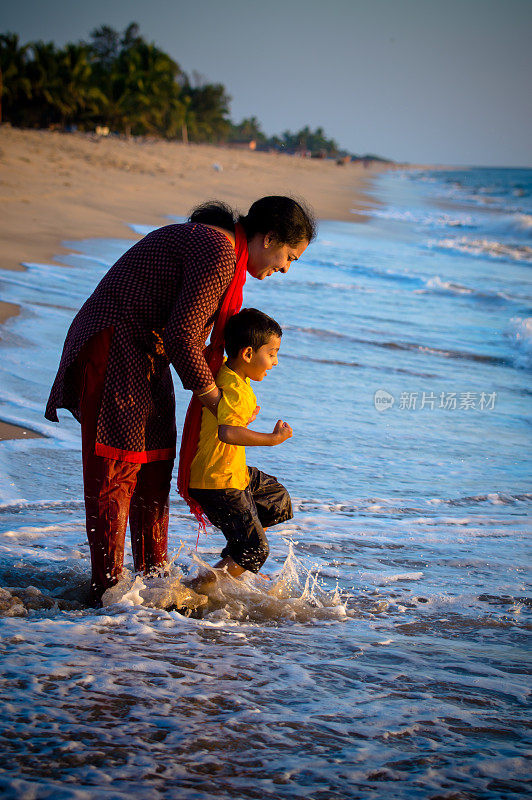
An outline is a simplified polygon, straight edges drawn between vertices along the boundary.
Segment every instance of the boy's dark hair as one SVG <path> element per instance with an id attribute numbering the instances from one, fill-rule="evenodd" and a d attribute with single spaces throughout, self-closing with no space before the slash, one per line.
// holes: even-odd
<path id="1" fill-rule="evenodd" d="M 224 331 L 225 347 L 228 356 L 235 358 L 242 349 L 251 346 L 255 352 L 273 336 L 282 337 L 282 329 L 276 321 L 259 310 L 252 308 L 246 308 L 231 317 L 227 323 Z"/>

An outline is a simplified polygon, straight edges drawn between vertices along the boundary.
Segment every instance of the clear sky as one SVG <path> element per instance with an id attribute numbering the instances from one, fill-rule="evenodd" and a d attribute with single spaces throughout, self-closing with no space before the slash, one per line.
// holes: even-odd
<path id="1" fill-rule="evenodd" d="M 222 82 L 232 98 L 231 115 L 234 121 L 255 114 L 267 134 L 320 125 L 344 147 L 356 153 L 370 152 L 409 162 L 472 165 L 532 166 L 532 0 L 187 0 L 0 0 L 0 32 L 18 32 L 22 42 L 38 39 L 53 40 L 57 45 L 88 38 L 91 29 L 105 23 L 122 31 L 131 20 L 139 23 L 141 34 L 170 54 L 189 75 L 194 69 L 211 82 Z"/>

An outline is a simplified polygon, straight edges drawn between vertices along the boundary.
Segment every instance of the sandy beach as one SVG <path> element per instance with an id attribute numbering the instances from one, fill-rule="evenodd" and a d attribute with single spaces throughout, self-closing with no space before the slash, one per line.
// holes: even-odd
<path id="1" fill-rule="evenodd" d="M 18 130 L 6 125 L 0 127 L 0 194 L 2 206 L 0 221 L 1 252 L 0 265 L 2 269 L 23 269 L 23 262 L 53 263 L 55 255 L 66 252 L 61 242 L 97 237 L 135 238 L 129 223 L 165 225 L 170 214 L 185 215 L 197 203 L 210 198 L 222 199 L 244 212 L 257 197 L 270 194 L 286 194 L 305 198 L 320 219 L 354 220 L 362 218 L 363 212 L 373 201 L 365 192 L 371 177 L 386 167 L 377 164 L 368 168 L 358 163 L 340 166 L 332 161 L 304 159 L 286 155 L 204 145 L 188 145 L 158 140 L 141 141 L 44 131 Z M 0 440 L 31 434 L 0 422 Z M 0 324 L 18 313 L 17 305 L 0 301 Z"/>
<path id="2" fill-rule="evenodd" d="M 205 145 L 187 145 L 159 140 L 140 141 L 43 131 L 19 130 L 4 126 L 0 128 L 0 187 L 3 212 L 0 224 L 2 243 L 1 268 L 17 269 L 25 261 L 49 261 L 62 250 L 61 241 L 94 237 L 132 237 L 128 223 L 166 224 L 168 214 L 185 214 L 198 202 L 211 198 L 220 198 L 244 211 L 259 196 L 275 193 L 302 196 L 321 219 L 353 220 L 352 208 L 362 210 L 370 201 L 363 191 L 370 176 L 385 167 L 378 166 L 367 168 L 358 163 L 338 166 L 334 162 Z"/>

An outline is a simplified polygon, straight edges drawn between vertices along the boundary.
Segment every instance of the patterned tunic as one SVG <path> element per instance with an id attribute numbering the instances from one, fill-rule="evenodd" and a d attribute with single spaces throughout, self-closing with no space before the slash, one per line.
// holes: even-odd
<path id="1" fill-rule="evenodd" d="M 57 375 L 50 394 L 45 414 L 50 421 L 58 421 L 57 408 L 66 408 L 79 420 L 79 382 L 76 378 L 76 359 L 84 344 L 96 334 L 112 326 L 114 330 L 109 356 L 97 431 L 96 454 L 131 461 L 148 461 L 174 457 L 176 440 L 174 393 L 169 364 L 173 364 L 185 389 L 200 390 L 212 383 L 213 377 L 204 359 L 203 350 L 221 301 L 235 273 L 235 251 L 226 235 L 202 224 L 186 223 L 165 226 L 148 234 L 123 255 L 107 273 L 73 320 L 67 335 Z"/>

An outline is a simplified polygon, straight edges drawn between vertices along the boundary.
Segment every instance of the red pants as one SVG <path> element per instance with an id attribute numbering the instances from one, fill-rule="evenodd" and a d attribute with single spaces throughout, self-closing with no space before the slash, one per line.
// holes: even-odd
<path id="1" fill-rule="evenodd" d="M 116 583 L 122 573 L 127 522 L 129 517 L 134 569 L 145 573 L 166 563 L 169 513 L 169 497 L 173 460 L 155 461 L 148 463 L 132 463 L 95 455 L 96 429 L 104 383 L 109 349 L 112 338 L 112 329 L 108 329 L 92 338 L 82 350 L 78 359 L 80 382 L 80 402 L 84 490 L 87 535 L 90 547 L 92 568 L 91 588 L 93 601 L 98 604 L 104 591 Z"/>

